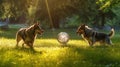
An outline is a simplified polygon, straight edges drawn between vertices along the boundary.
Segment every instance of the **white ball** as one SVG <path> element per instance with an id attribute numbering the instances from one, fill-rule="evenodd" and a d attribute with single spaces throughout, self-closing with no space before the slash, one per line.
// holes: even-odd
<path id="1" fill-rule="evenodd" d="M 60 32 L 58 35 L 58 39 L 57 37 L 58 41 L 59 42 L 63 44 L 66 44 L 69 40 L 69 35 L 65 32 Z"/>

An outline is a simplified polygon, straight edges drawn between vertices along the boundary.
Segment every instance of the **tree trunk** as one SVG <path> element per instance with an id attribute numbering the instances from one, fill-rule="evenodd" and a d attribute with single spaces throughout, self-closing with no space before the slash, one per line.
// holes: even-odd
<path id="1" fill-rule="evenodd" d="M 59 25 L 59 17 L 55 15 L 53 15 L 52 18 L 52 25 L 49 27 L 56 28 L 60 28 Z"/>
<path id="2" fill-rule="evenodd" d="M 106 14 L 102 13 L 101 18 L 101 26 L 104 27 L 105 23 L 105 15 Z"/>

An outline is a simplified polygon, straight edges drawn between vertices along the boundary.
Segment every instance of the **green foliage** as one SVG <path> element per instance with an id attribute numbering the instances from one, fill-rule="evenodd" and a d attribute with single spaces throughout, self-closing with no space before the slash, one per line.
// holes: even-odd
<path id="1" fill-rule="evenodd" d="M 76 15 L 72 17 L 67 19 L 66 24 L 67 22 L 66 26 L 69 27 L 74 27 L 79 26 L 79 25 L 81 21 L 79 20 L 79 16 L 76 16 Z"/>
<path id="2" fill-rule="evenodd" d="M 113 25 L 118 22 L 114 21 L 118 19 L 116 19 L 117 17 L 116 16 L 118 15 L 115 11 L 114 9 L 120 5 L 120 4 L 119 0 L 99 0 L 95 3 L 98 5 L 99 14 L 97 15 L 101 18 L 96 19 L 102 23 L 100 24 L 104 26 L 104 25 L 107 21 L 108 24 L 108 21 L 110 25 L 113 24 Z M 115 10 L 118 11 L 119 11 L 119 9 Z M 109 22 L 112 21 L 112 23 Z M 98 20 L 98 19 L 99 19 L 100 20 Z"/>
<path id="3" fill-rule="evenodd" d="M 0 17 L 4 16 L 3 15 L 4 9 L 2 4 L 3 2 L 3 0 L 0 0 Z"/>
<path id="4" fill-rule="evenodd" d="M 115 13 L 116 17 L 115 15 L 114 19 L 110 20 L 107 20 L 107 23 L 110 25 L 120 26 L 120 22 L 118 21 L 120 21 L 119 16 L 120 18 L 120 5 L 119 7 L 120 4 L 118 4 L 113 7 L 115 8 L 110 9 Z"/>
<path id="5" fill-rule="evenodd" d="M 120 6 L 120 1 L 118 0 L 72 0 L 46 0 L 49 3 L 45 3 L 45 0 L 23 0 L 19 1 L 15 0 L 8 1 L 10 0 L 0 0 L 0 18 L 5 18 L 9 16 L 12 23 L 14 21 L 16 23 L 26 23 L 30 24 L 36 22 L 36 21 L 40 21 L 44 23 L 42 24 L 46 24 L 47 22 L 47 26 L 51 27 L 52 25 L 58 29 L 61 23 L 61 19 L 62 20 L 66 21 L 66 17 L 74 17 L 74 15 L 79 16 L 80 21 L 85 23 L 89 23 L 94 22 L 94 18 L 98 23 L 96 24 L 102 23 L 100 24 L 107 22 L 106 18 L 107 19 L 110 19 L 108 20 L 114 19 L 116 15 L 120 15 L 116 13 L 119 12 L 118 13 L 120 12 L 119 9 L 115 9 L 115 8 Z M 52 22 L 50 21 L 46 4 L 47 4 L 50 11 Z M 77 21 L 73 22 L 72 19 L 69 23 L 74 26 L 74 25 L 79 24 Z M 97 19 L 96 18 L 96 16 L 98 16 Z M 117 21 L 119 21 L 118 18 Z M 45 23 L 43 22 L 46 21 Z M 116 10 L 117 12 L 115 12 Z M 75 18 L 74 20 L 76 20 Z M 104 19 L 101 19 L 102 18 Z M 101 21 L 102 20 L 104 21 Z"/>

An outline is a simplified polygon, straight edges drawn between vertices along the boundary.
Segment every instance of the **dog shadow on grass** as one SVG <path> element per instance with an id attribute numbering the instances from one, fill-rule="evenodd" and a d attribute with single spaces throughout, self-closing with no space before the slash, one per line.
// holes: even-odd
<path id="1" fill-rule="evenodd" d="M 33 48 L 31 49 L 32 48 L 20 47 L 15 47 L 14 49 L 18 51 L 29 53 L 33 54 L 37 53 L 42 54 L 44 52 L 42 51 L 38 51 Z"/>
<path id="2" fill-rule="evenodd" d="M 116 56 L 117 54 L 118 53 L 113 51 L 117 50 L 115 51 L 119 50 L 112 47 L 114 46 L 109 45 L 105 46 L 107 45 L 97 46 L 89 47 L 91 46 L 85 47 L 78 46 L 80 47 L 72 45 L 71 45 L 69 46 L 75 54 L 76 53 L 77 53 L 83 56 L 84 58 L 83 57 L 82 61 L 91 63 L 93 65 L 98 66 L 96 65 L 100 66 L 99 65 L 105 66 L 110 64 L 113 65 L 118 65 L 118 64 L 120 61 L 120 60 L 116 59 L 118 57 Z M 113 55 L 114 54 L 116 55 Z"/>

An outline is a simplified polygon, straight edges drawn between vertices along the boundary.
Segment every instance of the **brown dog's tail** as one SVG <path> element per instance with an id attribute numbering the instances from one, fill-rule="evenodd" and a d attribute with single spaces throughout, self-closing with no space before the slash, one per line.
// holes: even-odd
<path id="1" fill-rule="evenodd" d="M 111 32 L 107 35 L 111 38 L 114 36 L 115 32 L 113 28 L 111 28 Z"/>

